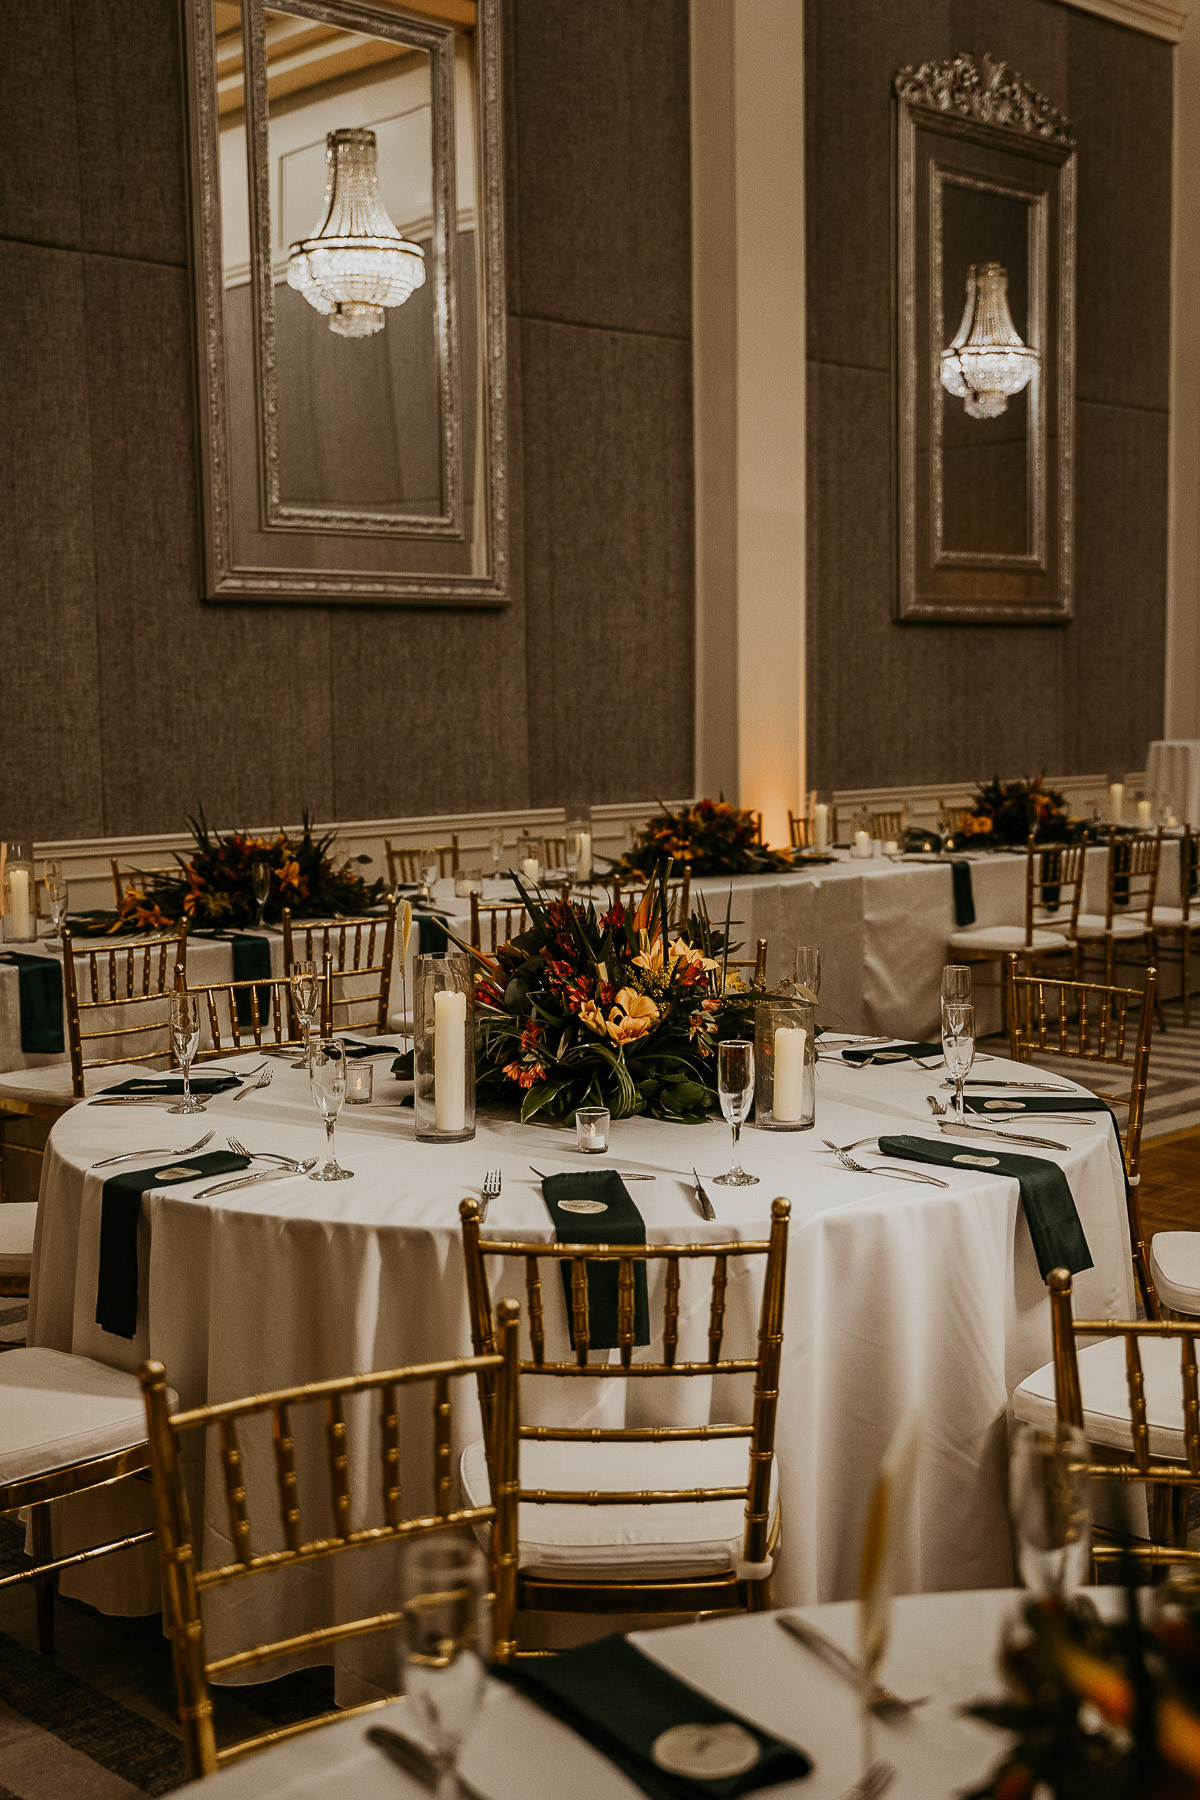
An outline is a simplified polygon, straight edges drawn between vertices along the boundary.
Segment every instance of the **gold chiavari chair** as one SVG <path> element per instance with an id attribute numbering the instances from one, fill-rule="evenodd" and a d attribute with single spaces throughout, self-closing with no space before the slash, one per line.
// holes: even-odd
<path id="1" fill-rule="evenodd" d="M 528 930 L 530 921 L 526 907 L 520 903 L 482 901 L 475 892 L 470 897 L 471 909 L 470 920 L 471 944 L 474 949 L 484 954 L 493 955 L 498 947 Z"/>
<path id="2" fill-rule="evenodd" d="M 1012 1060 L 1026 1063 L 1036 1056 L 1073 1060 L 1130 1073 L 1129 1095 L 1105 1094 L 1110 1104 L 1128 1108 L 1122 1139 L 1130 1233 L 1135 1273 L 1145 1309 L 1151 1318 L 1159 1317 L 1159 1304 L 1139 1207 L 1140 1153 L 1153 1025 L 1156 970 L 1148 969 L 1143 991 L 1018 973 L 1018 958 L 1010 955 L 1005 964 L 1006 1003 Z"/>
<path id="3" fill-rule="evenodd" d="M 139 1530 L 56 1559 L 52 1544 L 51 1505 L 87 1491 L 109 1486 L 146 1468 L 149 1458 L 141 1393 L 135 1376 L 81 1356 L 42 1347 L 18 1347 L 0 1356 L 0 1515 L 27 1508 L 32 1544 L 32 1565 L 0 1576 L 0 1592 L 27 1580 L 34 1585 L 39 1648 L 45 1655 L 54 1651 L 54 1583 L 58 1572 L 153 1539 L 153 1530 Z M 174 1393 L 165 1388 L 162 1402 L 167 1409 L 177 1404 Z"/>
<path id="4" fill-rule="evenodd" d="M 751 959 L 738 959 L 730 957 L 723 967 L 727 970 L 737 971 L 748 970 L 752 971 L 749 985 L 760 990 L 765 989 L 768 948 L 768 939 L 761 938 L 756 941 L 756 956 Z"/>
<path id="5" fill-rule="evenodd" d="M 566 870 L 566 836 L 546 836 L 542 838 L 542 865 L 545 870 Z"/>
<path id="6" fill-rule="evenodd" d="M 1153 919 L 1161 856 L 1162 827 L 1152 834 L 1122 835 L 1110 831 L 1106 867 L 1104 914 L 1079 913 L 1075 928 L 1075 975 L 1085 973 L 1088 947 L 1103 948 L 1105 982 L 1112 983 L 1118 951 L 1123 962 L 1131 951 L 1140 951 L 1147 967 L 1157 959 Z"/>
<path id="7" fill-rule="evenodd" d="M 1053 1360 L 1021 1383 L 1013 1395 L 1013 1409 L 1017 1419 L 1051 1431 L 1057 1422 L 1082 1428 L 1092 1453 L 1085 1469 L 1090 1480 L 1127 1487 L 1140 1484 L 1149 1490 L 1150 1541 L 1092 1544 L 1095 1563 L 1129 1558 L 1153 1566 L 1200 1562 L 1200 1549 L 1187 1548 L 1187 1509 L 1190 1496 L 1200 1492 L 1200 1400 L 1195 1329 L 1187 1323 L 1156 1320 L 1086 1320 L 1073 1317 L 1071 1274 L 1058 1268 L 1048 1276 L 1053 1338 Z M 1078 1339 L 1099 1340 L 1078 1348 Z"/>
<path id="8" fill-rule="evenodd" d="M 1023 925 L 974 925 L 953 931 L 948 939 L 952 960 L 968 963 L 994 962 L 1002 966 L 1005 958 L 1015 953 L 1026 970 L 1047 959 L 1073 955 L 1075 924 L 1079 914 L 1086 861 L 1086 833 L 1079 843 L 1071 845 L 1037 845 L 1031 835 L 1027 841 Z"/>
<path id="9" fill-rule="evenodd" d="M 395 954 L 397 900 L 393 893 L 384 917 L 346 919 L 340 918 L 293 921 L 290 910 L 284 907 L 282 915 L 284 970 L 290 976 L 296 961 L 309 960 L 319 964 L 330 955 L 335 982 L 329 993 L 334 1026 L 366 1030 L 373 1024 L 377 1034 L 386 1033 Z M 353 1015 L 368 1007 L 371 1015 L 366 1020 Z M 346 991 L 338 993 L 339 982 Z"/>
<path id="10" fill-rule="evenodd" d="M 254 1048 L 303 1047 L 307 1040 L 292 998 L 289 977 L 263 977 L 198 985 L 188 984 L 181 971 L 179 984 L 201 999 L 201 1045 L 195 1054 L 198 1063 Z M 333 1032 L 331 957 L 327 952 L 323 960 L 318 1028 L 323 1037 Z"/>
<path id="11" fill-rule="evenodd" d="M 110 858 L 110 868 L 116 906 L 119 910 L 129 889 L 141 890 L 145 877 L 178 875 L 179 864 L 146 868 L 129 866 L 122 868 L 117 858 Z"/>
<path id="12" fill-rule="evenodd" d="M 907 828 L 908 813 L 906 805 L 898 809 L 886 810 L 872 813 L 871 818 L 870 834 L 872 838 L 883 842 L 892 841 L 899 842 Z"/>
<path id="13" fill-rule="evenodd" d="M 810 831 L 809 822 L 805 817 L 797 815 L 789 808 L 788 812 L 789 832 L 789 840 L 791 848 L 808 848 L 810 840 Z"/>
<path id="14" fill-rule="evenodd" d="M 460 857 L 459 834 L 453 833 L 449 844 L 436 845 L 429 849 L 394 846 L 389 837 L 384 839 L 388 889 L 394 891 L 398 885 L 419 885 L 423 879 L 422 869 L 426 858 L 437 857 L 440 878 L 457 871 Z"/>
<path id="15" fill-rule="evenodd" d="M 268 1731 L 217 1749 L 213 1727 L 210 1681 L 280 1658 L 400 1627 L 404 1613 L 389 1609 L 210 1659 L 207 1655 L 200 1601 L 210 1591 L 251 1580 L 260 1585 L 289 1568 L 444 1531 L 492 1527 L 492 1656 L 502 1662 L 511 1656 L 517 1447 L 519 1306 L 503 1301 L 492 1351 L 476 1356 L 309 1383 L 237 1400 L 172 1412 L 162 1363 L 150 1362 L 141 1370 L 162 1575 L 164 1625 L 172 1646 L 179 1710 L 189 1776 L 202 1776 L 276 1741 L 387 1703 L 377 1699 Z M 231 1561 L 203 1567 L 185 1495 L 179 1443 L 188 1433 L 217 1432 L 232 1548 Z M 462 1507 L 453 1504 L 452 1443 L 454 1390 L 462 1379 L 475 1380 L 489 1392 L 487 1463 L 490 1469 L 487 1499 Z M 311 1407 L 322 1408 L 329 1490 L 313 1535 L 303 1535 L 295 1415 Z M 368 1429 L 364 1406 L 353 1406 L 358 1396 L 378 1402 L 379 1488 L 375 1504 L 351 1492 L 349 1449 L 356 1428 Z M 252 1455 L 241 1428 L 259 1418 L 271 1425 L 276 1495 L 272 1518 L 251 1511 Z M 432 1389 L 431 1468 L 414 1470 L 414 1434 L 401 1428 L 408 1390 Z M 401 1485 L 408 1493 L 431 1489 L 432 1505 L 420 1513 L 405 1512 Z M 262 1535 L 279 1547 L 260 1548 Z"/>
<path id="16" fill-rule="evenodd" d="M 751 1418 L 738 1423 L 618 1426 L 521 1426 L 519 1540 L 515 1587 L 516 1611 L 643 1614 L 767 1608 L 780 1531 L 774 1456 L 790 1203 L 779 1197 L 772 1202 L 769 1240 L 651 1245 L 586 1245 L 480 1239 L 478 1201 L 466 1198 L 460 1206 L 474 1349 L 481 1358 L 495 1355 L 497 1340 L 488 1264 L 521 1265 L 527 1298 L 530 1357 L 519 1364 L 522 1380 L 647 1381 L 753 1375 Z M 722 1354 L 731 1259 L 765 1260 L 765 1278 L 754 1355 Z M 707 1354 L 696 1361 L 680 1356 L 683 1271 L 707 1260 L 713 1263 L 706 1326 Z M 657 1360 L 635 1359 L 635 1267 L 664 1268 L 660 1326 L 650 1336 L 662 1345 Z M 618 1361 L 607 1348 L 590 1354 L 589 1271 L 617 1270 Z M 540 1264 L 569 1266 L 571 1353 L 554 1356 L 548 1337 Z M 461 1460 L 464 1498 L 473 1503 L 486 1487 L 483 1443 L 468 1447 Z M 486 1370 L 480 1386 L 484 1416 L 492 1405 Z M 563 1292 L 556 1275 L 549 1299 Z"/>
<path id="17" fill-rule="evenodd" d="M 1178 958 L 1181 970 L 1182 1015 L 1185 1027 L 1190 1025 L 1190 980 L 1194 933 L 1200 931 L 1200 913 L 1193 917 L 1192 909 L 1200 882 L 1200 838 L 1188 825 L 1180 842 L 1180 881 L 1178 906 L 1154 906 L 1151 917 L 1157 964 Z"/>
<path id="18" fill-rule="evenodd" d="M 690 870 L 686 870 L 681 878 L 669 879 L 666 885 L 668 925 L 679 927 L 689 918 L 691 878 Z M 652 888 L 645 882 L 632 883 L 615 877 L 612 882 L 613 905 L 621 904 L 628 913 L 636 915 Z M 653 900 L 654 919 L 648 922 L 648 927 L 653 933 L 654 923 L 660 919 L 661 890 L 656 881 L 653 885 Z"/>

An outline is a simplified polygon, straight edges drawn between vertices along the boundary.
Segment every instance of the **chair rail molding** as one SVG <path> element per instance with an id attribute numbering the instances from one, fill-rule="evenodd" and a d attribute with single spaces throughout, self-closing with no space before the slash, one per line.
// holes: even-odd
<path id="1" fill-rule="evenodd" d="M 1169 0 L 1062 0 L 1065 5 L 1177 44 L 1183 36 L 1188 19 L 1188 4 L 1174 4 Z"/>

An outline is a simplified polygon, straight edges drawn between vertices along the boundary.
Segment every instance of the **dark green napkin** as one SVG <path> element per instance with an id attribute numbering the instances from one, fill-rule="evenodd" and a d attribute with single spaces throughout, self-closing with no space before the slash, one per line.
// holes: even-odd
<path id="1" fill-rule="evenodd" d="M 216 1177 L 248 1168 L 252 1159 L 226 1151 L 172 1160 L 168 1157 L 146 1167 L 117 1173 L 105 1181 L 102 1195 L 96 1321 L 105 1332 L 131 1339 L 136 1333 L 138 1302 L 137 1230 L 143 1196 L 146 1191 L 208 1176 Z"/>
<path id="2" fill-rule="evenodd" d="M 608 1169 L 561 1173 L 546 1178 L 542 1184 L 543 1197 L 554 1222 L 559 1243 L 645 1245 L 645 1222 L 616 1170 Z M 596 1263 L 588 1267 L 589 1343 L 593 1349 L 618 1348 L 619 1263 Z M 635 1343 L 641 1346 L 650 1342 L 645 1264 L 639 1261 L 634 1265 Z M 560 1264 L 572 1349 L 575 1345 L 571 1309 L 571 1263 L 565 1258 Z M 563 1201 L 600 1201 L 605 1207 L 604 1212 L 580 1213 L 562 1207 Z"/>
<path id="3" fill-rule="evenodd" d="M 441 955 L 447 953 L 450 947 L 444 920 L 441 916 L 424 913 L 414 913 L 418 928 L 418 952 L 424 955 Z"/>
<path id="4" fill-rule="evenodd" d="M 653 1800 L 733 1800 L 742 1793 L 802 1778 L 812 1770 L 812 1761 L 803 1751 L 776 1738 L 744 1718 L 725 1709 L 645 1656 L 622 1636 L 613 1635 L 546 1658 L 517 1663 L 494 1671 L 601 1751 Z M 759 1759 L 741 1774 L 721 1779 L 690 1779 L 659 1767 L 653 1758 L 653 1744 L 664 1732 L 681 1725 L 717 1726 L 738 1724 L 759 1743 Z"/>
<path id="5" fill-rule="evenodd" d="M 1005 1112 L 1045 1113 L 1056 1114 L 1066 1112 L 1097 1113 L 1105 1109 L 1102 1102 L 1090 1097 L 1079 1095 L 1031 1095 L 1010 1100 L 999 1096 L 964 1095 L 964 1105 L 967 1112 L 978 1114 L 995 1114 Z"/>
<path id="6" fill-rule="evenodd" d="M 4 954 L 0 960 L 16 966 L 18 972 L 21 1049 L 27 1053 L 60 1055 L 64 1052 L 63 1013 L 63 973 L 61 963 L 55 958 L 13 951 Z"/>
<path id="7" fill-rule="evenodd" d="M 391 1066 L 391 1072 L 396 1078 L 411 1081 L 415 1079 L 414 1072 L 414 1051 L 410 1049 L 395 1058 Z"/>
<path id="8" fill-rule="evenodd" d="M 272 973 L 270 940 L 264 936 L 241 934 L 231 937 L 234 980 L 243 981 L 269 979 Z M 238 1024 L 243 1028 L 253 1029 L 253 1008 L 250 989 L 239 989 L 234 991 Z M 270 987 L 257 988 L 260 1024 L 265 1024 L 270 1013 L 272 991 Z"/>
<path id="9" fill-rule="evenodd" d="M 1093 1263 L 1071 1190 L 1063 1170 L 1046 1158 L 1000 1151 L 981 1139 L 975 1144 L 959 1144 L 951 1140 L 901 1136 L 879 1138 L 879 1149 L 885 1154 L 912 1160 L 1007 1176 L 1018 1181 L 1025 1214 L 1043 1281 L 1053 1268 L 1066 1267 L 1073 1274 L 1092 1268 Z"/>
<path id="10" fill-rule="evenodd" d="M 952 874 L 956 927 L 962 929 L 975 923 L 976 915 L 973 893 L 971 867 L 969 862 L 959 859 L 951 864 Z"/>
<path id="11" fill-rule="evenodd" d="M 342 1040 L 345 1056 L 351 1060 L 371 1056 L 387 1054 L 396 1055 L 400 1048 L 397 1044 L 382 1039 L 360 1042 L 344 1039 Z"/>
<path id="12" fill-rule="evenodd" d="M 99 1091 L 104 1094 L 113 1096 L 145 1094 L 182 1095 L 185 1090 L 182 1074 L 159 1079 L 133 1078 Z M 189 1088 L 193 1094 L 217 1094 L 242 1085 L 236 1075 L 192 1075 Z"/>
<path id="13" fill-rule="evenodd" d="M 930 1058 L 936 1055 L 940 1058 L 944 1052 L 940 1042 L 917 1042 L 890 1044 L 879 1047 L 846 1048 L 842 1052 L 842 1058 L 845 1062 L 860 1065 L 898 1063 L 914 1058 Z"/>

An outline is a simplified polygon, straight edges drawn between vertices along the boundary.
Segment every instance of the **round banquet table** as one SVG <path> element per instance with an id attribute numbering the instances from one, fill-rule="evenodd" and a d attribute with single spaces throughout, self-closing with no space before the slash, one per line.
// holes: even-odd
<path id="1" fill-rule="evenodd" d="M 1007 1735 L 961 1714 L 964 1705 L 1003 1695 L 996 1653 L 1003 1625 L 1023 1601 L 1021 1592 L 999 1590 L 902 1597 L 894 1605 L 891 1639 L 881 1672 L 886 1683 L 903 1696 L 931 1695 L 931 1701 L 896 1723 L 875 1722 L 872 1753 L 897 1769 L 888 1800 L 949 1800 L 983 1781 L 1009 1743 Z M 772 1787 L 776 1800 L 839 1800 L 861 1772 L 861 1730 L 855 1689 L 778 1627 L 774 1614 L 759 1614 L 633 1633 L 630 1639 L 641 1652 L 709 1698 L 808 1753 L 815 1766 L 808 1777 Z M 637 1800 L 643 1792 L 597 1749 L 513 1689 L 491 1680 L 463 1750 L 459 1767 L 465 1780 L 490 1800 Z M 381 1723 L 417 1736 L 402 1698 L 386 1709 L 315 1730 L 195 1784 L 192 1791 L 215 1800 L 298 1800 L 351 1792 L 360 1800 L 416 1800 L 429 1792 L 366 1742 L 365 1731 Z M 856 1654 L 856 1605 L 845 1603 L 801 1609 L 803 1617 Z M 1092 1598 L 1106 1617 L 1120 1608 L 1121 1589 L 1091 1589 Z"/>
<path id="2" fill-rule="evenodd" d="M 771 1198 L 787 1195 L 792 1211 L 777 1444 L 784 1543 L 774 1589 L 777 1603 L 829 1601 L 856 1591 L 863 1510 L 882 1453 L 909 1404 L 919 1402 L 925 1422 L 918 1500 L 899 1561 L 899 1588 L 911 1591 L 1004 1585 L 1012 1578 L 1004 1493 L 1007 1399 L 1014 1385 L 1050 1357 L 1049 1309 L 1014 1181 L 976 1167 L 930 1170 L 950 1183 L 945 1189 L 844 1170 L 823 1147 L 899 1128 L 935 1136 L 926 1101 L 942 1076 L 908 1063 L 857 1070 L 829 1051 L 819 1066 L 816 1130 L 743 1133 L 743 1162 L 761 1181 L 749 1188 L 708 1187 L 719 1218 L 704 1223 L 682 1176 L 695 1165 L 706 1178 L 728 1166 L 729 1132 L 719 1120 L 696 1127 L 637 1119 L 614 1122 L 609 1165 L 657 1176 L 629 1186 L 652 1242 L 765 1238 Z M 550 1237 L 550 1222 L 531 1163 L 548 1172 L 597 1163 L 574 1152 L 573 1131 L 481 1114 L 475 1140 L 457 1145 L 419 1144 L 386 1059 L 375 1060 L 376 1104 L 344 1108 L 337 1134 L 339 1158 L 356 1178 L 334 1185 L 292 1178 L 197 1202 L 198 1180 L 145 1193 L 140 1216 L 138 1321 L 133 1339 L 111 1335 L 95 1323 L 102 1172 L 89 1165 L 122 1149 L 189 1146 L 208 1124 L 218 1149 L 231 1131 L 251 1149 L 316 1155 L 325 1141 L 301 1071 L 276 1061 L 272 1085 L 240 1100 L 213 1097 L 205 1118 L 175 1118 L 157 1105 L 76 1106 L 54 1126 L 45 1159 L 30 1311 L 30 1340 L 133 1371 L 154 1355 L 188 1406 L 306 1381 L 467 1353 L 470 1347 L 458 1207 L 494 1167 L 504 1176 L 484 1233 Z M 1069 1178 L 1095 1266 L 1076 1280 L 1080 1308 L 1094 1316 L 1130 1316 L 1134 1298 L 1119 1152 L 1107 1113 L 1045 1130 L 1071 1148 L 1049 1153 Z M 671 1389 L 667 1422 L 689 1405 L 723 1416 L 705 1383 L 620 1383 L 528 1382 L 527 1389 L 569 1391 L 570 1422 L 620 1421 L 612 1407 L 650 1406 L 645 1390 Z M 64 1588 L 112 1612 L 152 1612 L 158 1605 L 154 1559 L 139 1550 L 63 1576 Z M 762 1262 L 731 1265 L 726 1352 L 752 1355 Z M 216 1460 L 191 1470 L 206 1560 L 223 1560 L 230 1541 Z M 207 1605 L 211 1654 L 246 1643 L 247 1616 L 222 1592 Z M 684 1333 L 702 1334 L 708 1314 L 707 1264 L 697 1265 L 703 1289 L 684 1296 Z M 297 1633 L 329 1599 L 300 1593 L 281 1608 Z M 274 1517 L 269 1444 L 246 1453 Z M 455 1414 L 458 1447 L 480 1434 L 473 1395 Z M 86 1540 L 88 1505 L 77 1501 L 65 1527 L 71 1549 Z M 365 1442 L 353 1445 L 356 1492 L 376 1480 Z M 546 1282 L 548 1326 L 565 1333 L 558 1286 Z M 549 1418 L 522 1398 L 526 1420 Z M 999 1058 L 976 1074 L 1011 1071 Z"/>

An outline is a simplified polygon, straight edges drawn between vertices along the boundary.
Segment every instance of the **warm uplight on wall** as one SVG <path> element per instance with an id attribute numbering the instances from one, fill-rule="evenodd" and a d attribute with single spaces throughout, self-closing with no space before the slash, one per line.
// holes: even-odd
<path id="1" fill-rule="evenodd" d="M 960 326 L 950 346 L 941 352 L 941 383 L 950 394 L 964 399 L 966 413 L 973 418 L 995 418 L 1006 410 L 1009 397 L 1024 389 L 1038 365 L 1038 352 L 1023 342 L 1013 325 L 1008 302 L 1006 270 L 993 262 L 971 267 L 968 273 L 966 302 Z"/>
<path id="2" fill-rule="evenodd" d="M 384 309 L 401 305 L 425 280 L 425 259 L 420 246 L 404 238 L 389 216 L 378 191 L 376 133 L 367 129 L 342 129 L 326 135 L 326 159 L 330 169 L 325 214 L 313 235 L 291 246 L 286 278 L 318 312 L 329 315 L 330 330 L 346 337 L 364 337 L 384 329 Z"/>

